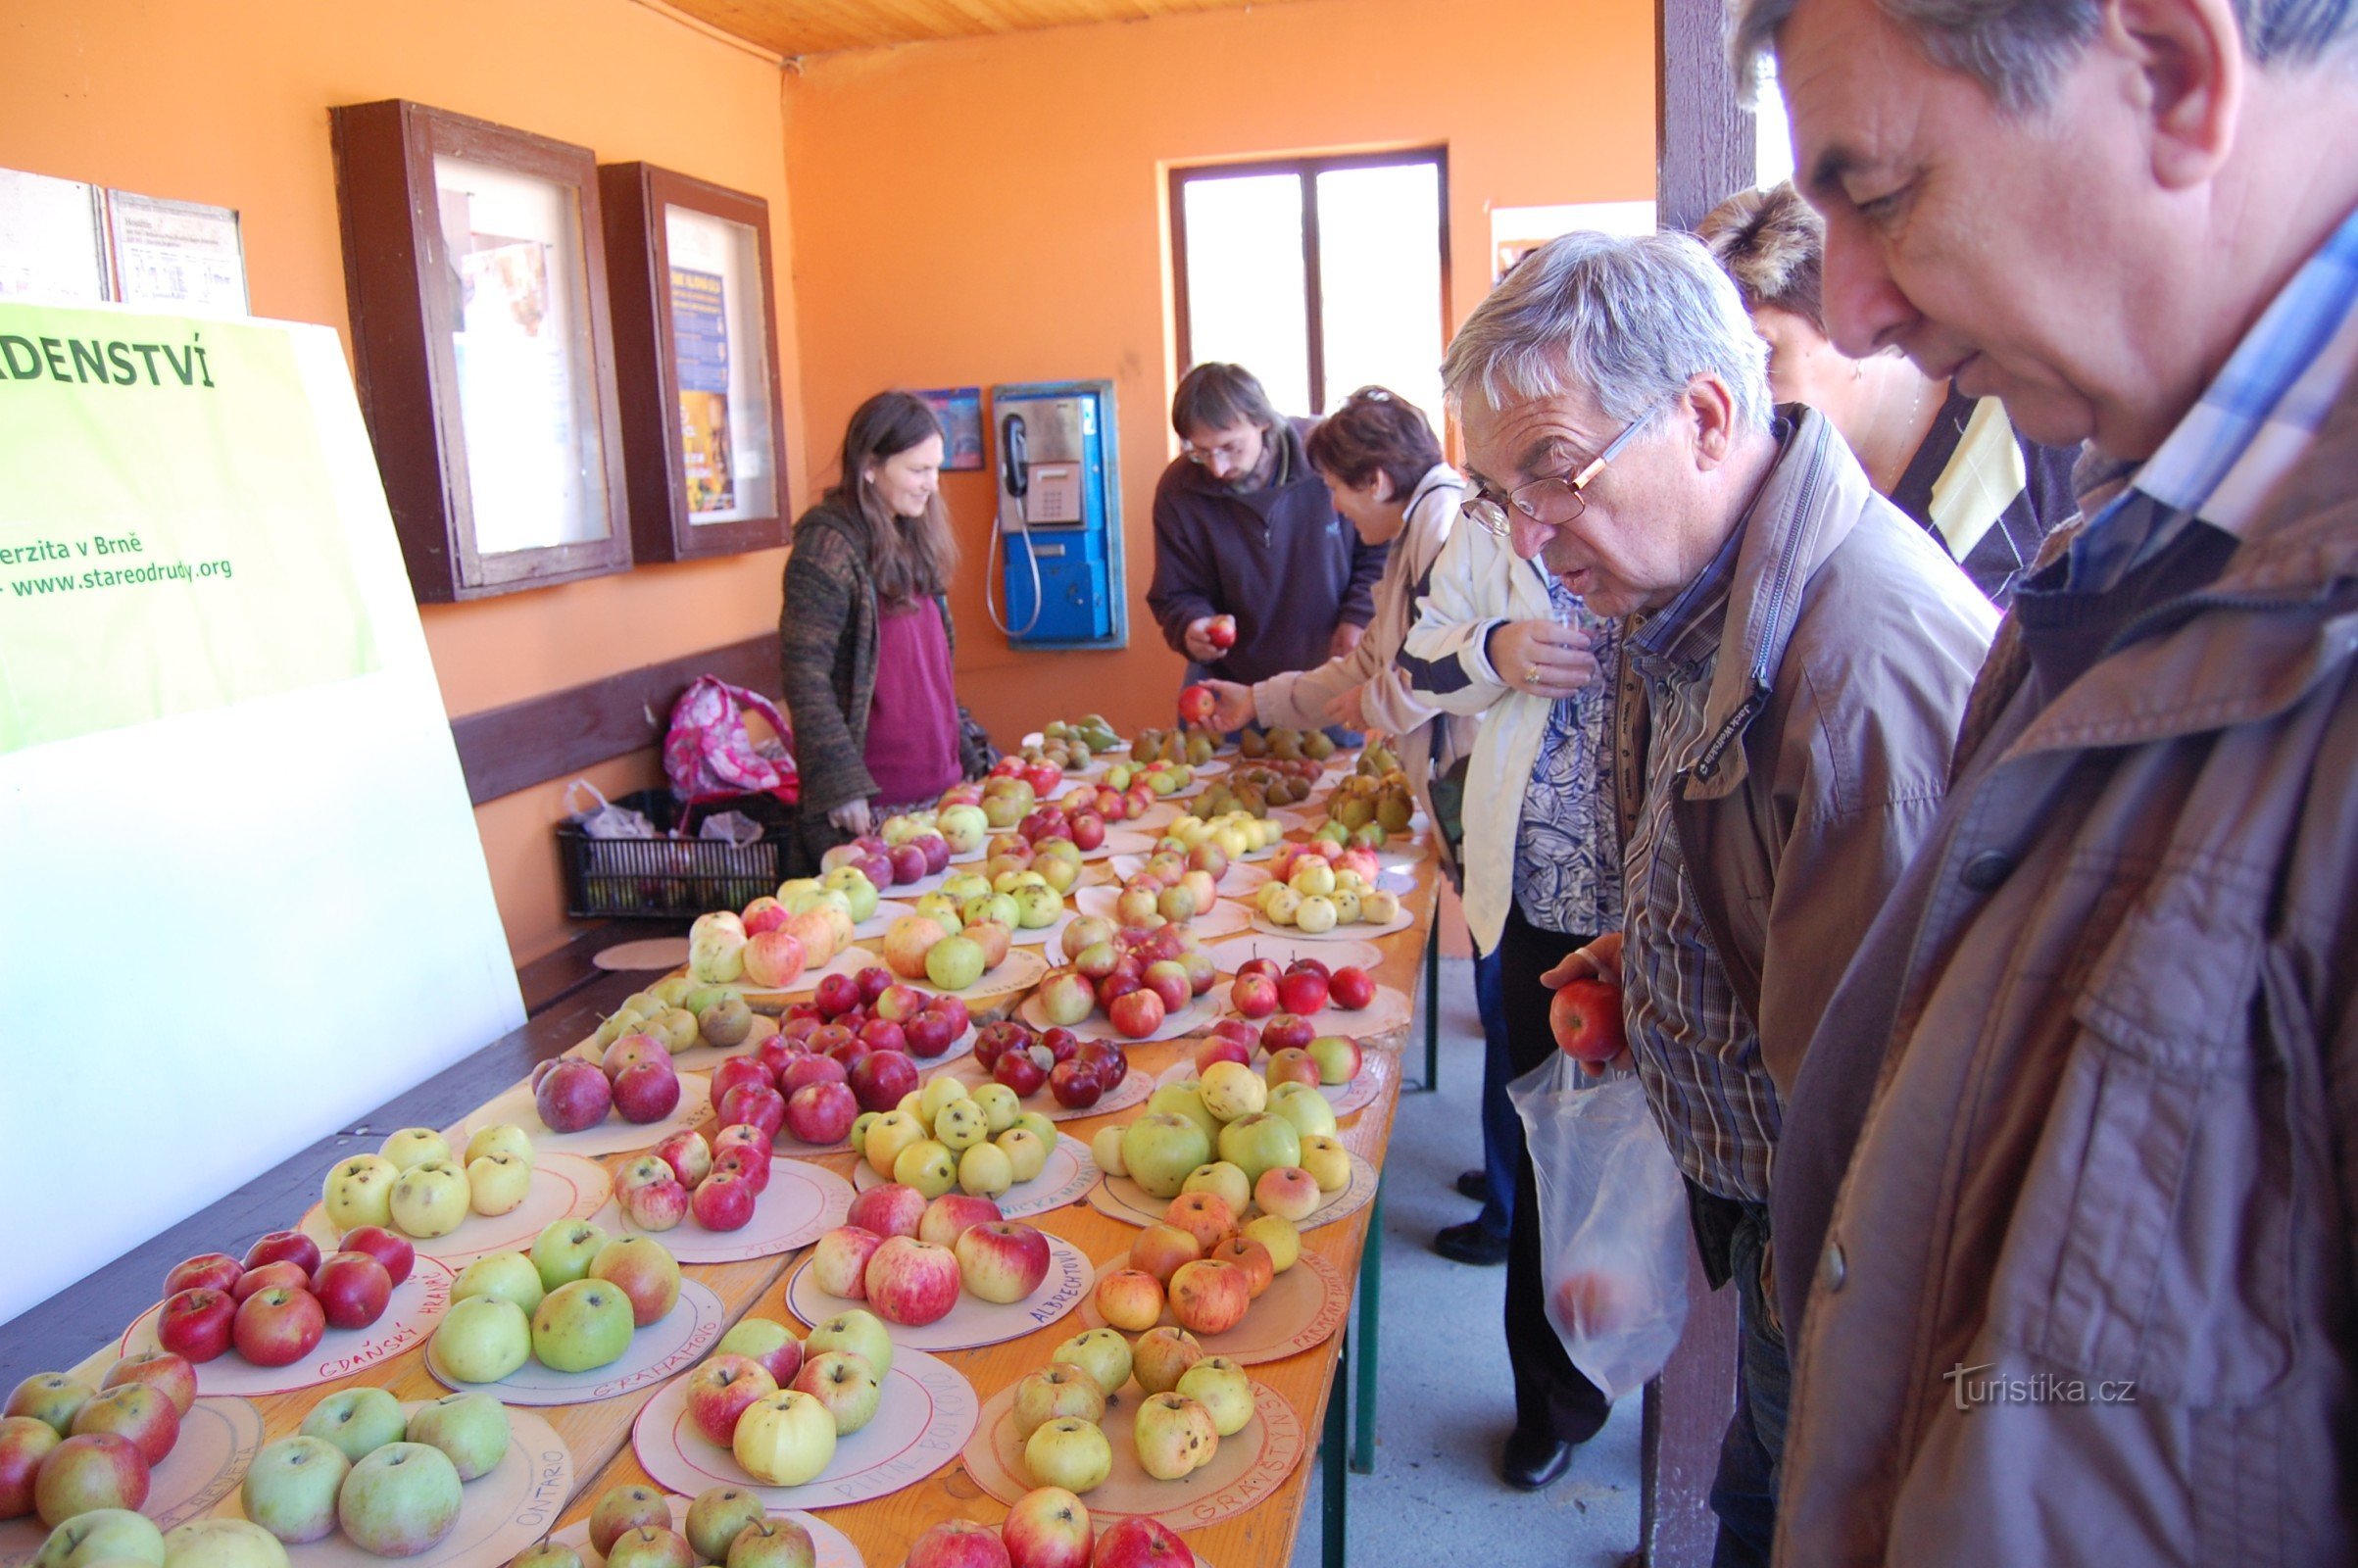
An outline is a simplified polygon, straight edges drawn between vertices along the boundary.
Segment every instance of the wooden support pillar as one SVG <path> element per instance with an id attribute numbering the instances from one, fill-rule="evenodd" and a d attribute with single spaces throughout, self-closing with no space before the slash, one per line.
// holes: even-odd
<path id="1" fill-rule="evenodd" d="M 1755 168 L 1755 125 L 1752 111 L 1739 102 L 1724 43 L 1723 0 L 1657 0 L 1657 224 L 1664 229 L 1691 229 L 1721 198 L 1753 184 Z"/>

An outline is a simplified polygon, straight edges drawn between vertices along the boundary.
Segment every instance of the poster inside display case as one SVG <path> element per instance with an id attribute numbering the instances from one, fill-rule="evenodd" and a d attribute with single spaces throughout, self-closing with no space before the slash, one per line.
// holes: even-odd
<path id="1" fill-rule="evenodd" d="M 348 286 L 363 399 L 420 601 L 462 599 L 622 569 L 632 561 L 623 514 L 623 469 L 594 157 L 588 150 L 400 100 L 333 111 Z"/>
<path id="2" fill-rule="evenodd" d="M 761 199 L 645 164 L 601 168 L 619 364 L 634 548 L 641 560 L 677 560 L 771 547 L 784 542 L 782 446 L 766 204 Z"/>

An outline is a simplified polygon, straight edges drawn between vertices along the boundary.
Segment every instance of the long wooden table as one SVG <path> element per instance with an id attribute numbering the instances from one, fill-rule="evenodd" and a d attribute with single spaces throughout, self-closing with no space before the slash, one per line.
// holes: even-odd
<path id="1" fill-rule="evenodd" d="M 1310 1463 L 1325 1464 L 1325 1560 L 1343 1561 L 1345 1405 L 1349 1327 L 1313 1348 L 1251 1368 L 1251 1375 L 1285 1398 L 1318 1442 L 1271 1494 L 1245 1514 L 1182 1533 L 1199 1556 L 1227 1568 L 1288 1563 L 1301 1526 Z M 958 1461 L 882 1499 L 824 1510 L 825 1519 L 857 1543 L 869 1568 L 896 1568 L 918 1534 L 952 1517 L 998 1523 L 1007 1508 L 981 1490 Z M 598 1402 L 537 1409 L 566 1443 L 573 1457 L 575 1490 L 559 1526 L 585 1518 L 598 1496 L 614 1486 L 650 1481 L 630 1447 L 630 1425 L 656 1387 Z M 1366 1250 L 1369 1236 L 1380 1238 L 1381 1187 L 1375 1200 L 1351 1216 L 1304 1233 L 1304 1244 L 1361 1286 L 1357 1308 L 1363 1369 L 1354 1469 L 1372 1463 L 1376 1258 Z M 405 1399 L 437 1397 L 447 1391 L 426 1371 L 421 1348 L 350 1378 L 256 1400 L 269 1439 L 290 1434 L 317 1400 L 340 1387 L 373 1384 Z M 682 1267 L 720 1298 L 728 1323 L 752 1313 L 800 1324 L 785 1304 L 785 1282 L 802 1255 L 799 1251 L 743 1262 Z M 1070 1317 L 1017 1340 L 942 1356 L 967 1378 L 983 1401 L 1046 1362 L 1051 1348 L 1079 1327 Z M 1435 863 L 1429 855 L 1413 866 L 1415 886 L 1403 901 L 1416 917 L 1404 931 L 1374 940 L 1385 956 L 1376 978 L 1414 1000 L 1437 903 Z M 1381 1170 L 1399 1102 L 1408 1025 L 1361 1041 L 1387 1058 L 1388 1082 L 1376 1101 L 1342 1120 L 1343 1141 Z M 1030 1220 L 1071 1242 L 1097 1264 L 1123 1252 L 1138 1231 L 1081 1201 Z M 115 1357 L 114 1339 L 153 1298 L 122 1300 L 102 1347 L 75 1370 L 93 1378 Z M 1135 1071 L 1157 1073 L 1195 1048 L 1193 1041 L 1130 1047 Z M 1104 1125 L 1133 1117 L 1135 1109 L 1059 1124 L 1085 1141 Z M 855 1158 L 847 1152 L 815 1158 L 849 1179 Z M 246 1238 L 221 1235 L 187 1251 L 232 1247 Z M 257 1230 L 295 1224 L 300 1203 Z M 374 1146 L 357 1132 L 340 1152 Z M 318 1161 L 311 1190 L 332 1162 L 338 1153 Z M 615 1168 L 632 1156 L 616 1153 L 604 1161 Z M 1102 864 L 1091 865 L 1088 880 L 1104 879 Z"/>

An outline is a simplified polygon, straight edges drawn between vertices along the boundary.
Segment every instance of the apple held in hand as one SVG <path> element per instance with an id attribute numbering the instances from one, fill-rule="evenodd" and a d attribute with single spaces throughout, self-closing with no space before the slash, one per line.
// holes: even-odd
<path id="1" fill-rule="evenodd" d="M 1179 696 L 1178 712 L 1183 721 L 1189 724 L 1202 724 L 1210 720 L 1217 710 L 1217 696 L 1208 685 L 1198 683 L 1186 687 Z"/>
<path id="2" fill-rule="evenodd" d="M 1226 651 L 1235 645 L 1238 635 L 1238 625 L 1234 615 L 1224 613 L 1211 617 L 1204 631 L 1205 640 L 1215 649 Z"/>
<path id="3" fill-rule="evenodd" d="M 1555 991 L 1549 1006 L 1549 1027 L 1558 1047 L 1567 1054 L 1583 1062 L 1601 1063 L 1615 1059 L 1626 1048 L 1620 988 L 1593 977 L 1570 980 Z"/>

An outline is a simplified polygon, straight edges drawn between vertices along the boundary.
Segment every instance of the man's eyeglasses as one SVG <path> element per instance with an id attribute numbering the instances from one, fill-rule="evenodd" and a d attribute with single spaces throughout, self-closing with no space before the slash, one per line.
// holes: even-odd
<path id="1" fill-rule="evenodd" d="M 1230 469 L 1242 467 L 1250 437 L 1242 437 L 1207 447 L 1201 447 L 1191 444 L 1183 445 L 1182 454 L 1189 462 L 1202 466 L 1211 466 L 1216 457 Z"/>
<path id="2" fill-rule="evenodd" d="M 1501 497 L 1486 486 L 1461 504 L 1460 514 L 1501 538 L 1512 537 L 1512 509 L 1541 523 L 1558 527 L 1572 523 L 1586 511 L 1584 491 L 1633 439 L 1655 412 L 1650 408 L 1642 413 L 1594 459 L 1574 472 L 1532 480 Z"/>

